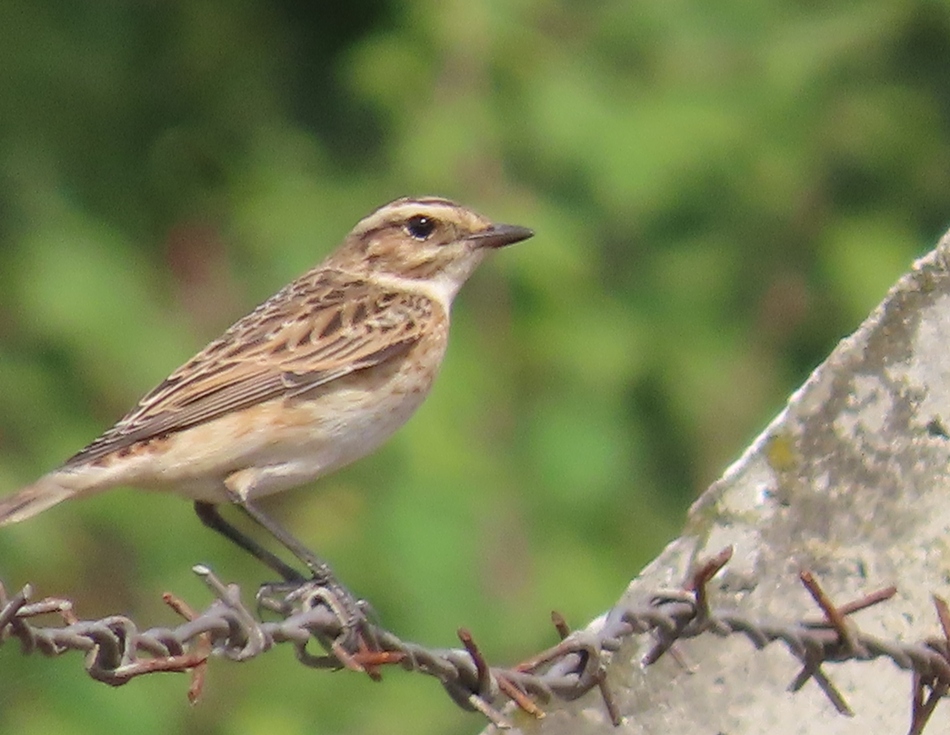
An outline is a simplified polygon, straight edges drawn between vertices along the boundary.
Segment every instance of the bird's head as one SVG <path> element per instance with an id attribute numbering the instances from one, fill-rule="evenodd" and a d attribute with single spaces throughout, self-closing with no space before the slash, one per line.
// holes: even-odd
<path id="1" fill-rule="evenodd" d="M 488 251 L 524 240 L 532 236 L 533 232 L 525 227 L 495 223 L 467 208 L 443 198 L 399 198 L 381 207 L 360 221 L 348 236 L 341 248 L 328 258 L 327 264 L 352 273 L 384 281 L 402 282 L 436 292 L 449 303 Z"/>

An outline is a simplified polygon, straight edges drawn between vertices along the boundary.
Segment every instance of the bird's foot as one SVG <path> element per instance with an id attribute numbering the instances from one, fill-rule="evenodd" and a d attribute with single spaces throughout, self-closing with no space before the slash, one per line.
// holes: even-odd
<path id="1" fill-rule="evenodd" d="M 267 610 L 286 617 L 298 611 L 311 610 L 322 606 L 329 610 L 339 622 L 339 631 L 334 637 L 317 635 L 324 648 L 338 658 L 341 664 L 349 668 L 362 668 L 351 663 L 355 654 L 380 650 L 370 619 L 376 616 L 368 602 L 356 597 L 352 592 L 333 577 L 315 574 L 311 579 L 286 581 L 264 584 L 259 588 L 256 597 L 259 612 Z"/>

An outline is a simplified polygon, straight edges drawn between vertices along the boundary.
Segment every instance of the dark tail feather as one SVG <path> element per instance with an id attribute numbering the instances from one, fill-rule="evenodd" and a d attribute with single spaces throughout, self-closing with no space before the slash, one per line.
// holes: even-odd
<path id="1" fill-rule="evenodd" d="M 0 499 L 0 526 L 15 523 L 31 517 L 69 498 L 75 494 L 75 490 L 65 487 L 57 482 L 54 475 L 46 475 L 34 483 L 23 488 L 9 497 Z"/>

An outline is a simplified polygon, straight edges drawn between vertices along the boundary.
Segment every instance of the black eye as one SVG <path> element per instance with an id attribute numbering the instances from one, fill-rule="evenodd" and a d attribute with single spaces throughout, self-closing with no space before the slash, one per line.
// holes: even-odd
<path id="1" fill-rule="evenodd" d="M 406 229 L 409 235 L 418 240 L 423 241 L 429 238 L 436 228 L 436 220 L 427 216 L 421 215 L 417 215 L 408 219 L 406 223 Z"/>

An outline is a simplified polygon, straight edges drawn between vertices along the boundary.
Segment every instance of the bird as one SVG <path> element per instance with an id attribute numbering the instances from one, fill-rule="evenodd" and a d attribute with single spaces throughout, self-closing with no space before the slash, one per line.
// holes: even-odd
<path id="1" fill-rule="evenodd" d="M 405 198 L 383 205 L 358 222 L 339 247 L 320 263 L 247 314 L 144 396 L 133 409 L 94 441 L 33 483 L 0 500 L 0 526 L 20 522 L 67 500 L 83 498 L 119 486 L 172 492 L 191 500 L 202 523 L 238 544 L 291 583 L 305 577 L 277 555 L 224 519 L 218 506 L 234 503 L 309 569 L 313 579 L 330 583 L 334 578 L 330 566 L 259 509 L 256 500 L 314 481 L 373 452 L 413 414 L 427 395 L 446 353 L 452 300 L 488 252 L 531 238 L 534 232 L 526 227 L 495 223 L 471 209 L 440 197 Z"/>

